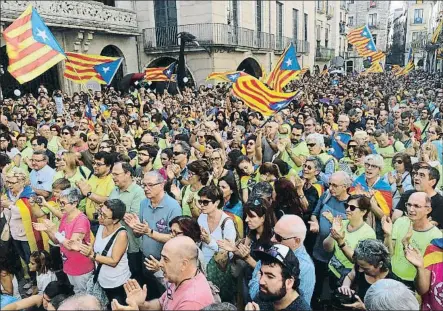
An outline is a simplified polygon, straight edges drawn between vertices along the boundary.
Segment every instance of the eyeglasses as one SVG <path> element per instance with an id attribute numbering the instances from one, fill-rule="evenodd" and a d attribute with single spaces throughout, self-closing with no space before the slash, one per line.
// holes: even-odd
<path id="1" fill-rule="evenodd" d="M 58 162 L 63 161 L 63 159 L 61 158 L 56 158 L 55 161 Z M 94 164 L 93 163 L 93 165 L 94 165 Z"/>
<path id="2" fill-rule="evenodd" d="M 112 219 L 113 218 L 106 215 L 100 210 L 98 212 L 98 216 L 104 219 L 104 220 L 108 219 Z"/>
<path id="3" fill-rule="evenodd" d="M 47 160 L 44 159 L 31 159 L 31 162 L 43 162 Z"/>
<path id="4" fill-rule="evenodd" d="M 182 152 L 174 151 L 173 154 L 174 156 L 178 156 L 184 154 L 184 152 Z"/>
<path id="5" fill-rule="evenodd" d="M 309 169 L 307 170 L 311 170 L 314 168 L 312 166 L 305 164 L 304 163 L 303 168 Z"/>
<path id="6" fill-rule="evenodd" d="M 149 154 L 147 153 L 138 153 L 139 156 L 142 156 L 149 157 Z"/>
<path id="7" fill-rule="evenodd" d="M 209 159 L 212 161 L 217 161 L 221 160 L 221 157 L 213 157 Z"/>
<path id="8" fill-rule="evenodd" d="M 414 204 L 407 202 L 409 203 L 405 203 L 406 208 L 410 209 L 412 207 L 415 209 L 425 208 L 428 207 L 428 208 L 432 206 L 427 205 L 421 206 L 423 205 Z"/>
<path id="9" fill-rule="evenodd" d="M 7 142 L 7 140 L 5 139 L 0 139 L 0 142 Z"/>
<path id="10" fill-rule="evenodd" d="M 157 185 L 164 183 L 162 182 L 157 182 L 159 183 L 147 184 L 143 184 L 144 188 L 152 188 Z"/>
<path id="11" fill-rule="evenodd" d="M 312 147 L 311 148 L 316 146 L 316 143 L 311 143 L 307 144 L 308 147 Z"/>
<path id="12" fill-rule="evenodd" d="M 70 135 L 70 132 L 62 132 L 63 135 Z"/>
<path id="13" fill-rule="evenodd" d="M 66 206 L 68 204 L 73 204 L 73 202 L 67 202 L 59 201 L 59 205 L 62 207 Z"/>
<path id="14" fill-rule="evenodd" d="M 198 204 L 206 207 L 207 206 L 211 203 L 214 203 L 210 200 L 198 200 Z"/>
<path id="15" fill-rule="evenodd" d="M 107 149 L 108 148 L 112 148 L 109 146 L 101 146 L 100 145 L 99 150 Z"/>
<path id="16" fill-rule="evenodd" d="M 395 160 L 391 163 L 395 164 L 399 164 L 399 165 L 403 164 L 403 161 L 399 159 L 397 160 Z"/>
<path id="17" fill-rule="evenodd" d="M 364 164 L 366 169 L 374 169 L 379 168 L 379 166 L 368 163 L 366 163 Z"/>
<path id="18" fill-rule="evenodd" d="M 102 166 L 107 165 L 105 163 L 95 162 L 93 162 L 92 165 L 95 166 Z"/>
<path id="19" fill-rule="evenodd" d="M 345 210 L 347 210 L 349 208 L 350 211 L 356 211 L 354 210 L 360 207 L 346 203 L 343 205 L 345 206 Z"/>
<path id="20" fill-rule="evenodd" d="M 339 185 L 334 183 L 329 183 L 329 187 L 337 188 L 341 186 L 343 186 L 343 184 Z"/>

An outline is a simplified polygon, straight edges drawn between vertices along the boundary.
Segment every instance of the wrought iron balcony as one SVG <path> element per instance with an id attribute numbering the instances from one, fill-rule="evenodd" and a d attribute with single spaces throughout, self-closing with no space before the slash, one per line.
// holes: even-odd
<path id="1" fill-rule="evenodd" d="M 309 42 L 302 40 L 295 40 L 291 38 L 287 37 L 276 37 L 276 42 L 275 49 L 276 51 L 281 52 L 292 42 L 295 44 L 297 53 L 309 53 Z"/>
<path id="2" fill-rule="evenodd" d="M 201 24 L 179 25 L 178 26 L 149 28 L 143 29 L 144 45 L 144 49 L 146 53 L 151 53 L 156 51 L 177 49 L 180 43 L 177 34 L 184 31 L 193 34 L 196 38 L 201 47 L 242 48 L 273 51 L 272 50 L 282 51 L 292 40 L 291 38 L 281 37 L 276 40 L 276 35 L 244 28 L 225 24 L 209 23 L 203 23 Z M 298 53 L 309 53 L 309 42 L 300 40 L 295 40 Z"/>
<path id="3" fill-rule="evenodd" d="M 334 55 L 334 49 L 330 48 L 322 47 L 324 46 L 318 46 L 316 50 L 315 60 L 318 61 L 329 61 Z"/>

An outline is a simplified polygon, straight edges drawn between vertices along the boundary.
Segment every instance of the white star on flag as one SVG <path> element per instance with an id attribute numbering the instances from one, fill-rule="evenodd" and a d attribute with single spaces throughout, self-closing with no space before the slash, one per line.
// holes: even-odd
<path id="1" fill-rule="evenodd" d="M 166 71 L 167 75 L 168 75 L 172 72 L 169 70 Z"/>
<path id="2" fill-rule="evenodd" d="M 38 27 L 37 30 L 37 36 L 41 37 L 43 41 L 47 41 L 45 40 L 49 39 L 47 35 L 45 30 L 40 30 Z"/>
<path id="3" fill-rule="evenodd" d="M 103 67 L 103 72 L 106 74 L 110 69 L 110 67 Z"/>
<path id="4" fill-rule="evenodd" d="M 286 62 L 287 67 L 288 66 L 291 66 L 292 65 L 292 61 L 289 57 Z"/>

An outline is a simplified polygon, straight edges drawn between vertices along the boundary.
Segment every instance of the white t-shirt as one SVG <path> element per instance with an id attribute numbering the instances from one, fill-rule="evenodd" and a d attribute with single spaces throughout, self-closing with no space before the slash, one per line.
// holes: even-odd
<path id="1" fill-rule="evenodd" d="M 20 300 L 21 298 L 21 296 L 19 292 L 19 287 L 17 279 L 15 275 L 14 276 L 12 281 L 13 289 L 13 294 L 12 296 Z M 4 289 L 2 285 L 0 283 L 0 287 L 1 291 L 4 291 Z"/>
<path id="2" fill-rule="evenodd" d="M 43 274 L 37 274 L 37 283 L 38 293 L 39 295 L 43 295 L 43 293 L 48 284 L 53 281 L 57 281 L 57 279 L 56 274 L 52 271 L 48 271 L 47 273 Z"/>
<path id="3" fill-rule="evenodd" d="M 217 241 L 219 240 L 226 239 L 231 241 L 235 241 L 236 236 L 236 232 L 234 222 L 232 219 L 226 221 L 224 231 L 224 236 L 222 237 L 221 225 L 224 219 L 230 217 L 225 213 L 223 212 L 222 216 L 218 225 L 214 231 L 210 233 L 211 239 L 209 244 L 202 242 L 202 251 L 204 255 L 205 262 L 207 265 L 212 257 L 213 257 L 214 253 L 219 251 Z M 208 225 L 208 216 L 205 214 L 200 214 L 198 220 L 198 224 L 202 227 L 209 233 L 210 231 Z"/>

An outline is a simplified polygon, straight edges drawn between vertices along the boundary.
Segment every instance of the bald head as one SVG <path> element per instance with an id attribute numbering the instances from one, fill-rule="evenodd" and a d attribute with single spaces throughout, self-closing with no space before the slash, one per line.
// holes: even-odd
<path id="1" fill-rule="evenodd" d="M 163 252 L 169 256 L 179 257 L 183 260 L 187 259 L 193 261 L 192 259 L 195 259 L 198 254 L 198 249 L 196 244 L 190 237 L 184 236 L 179 236 L 170 240 L 164 245 Z"/>
<path id="2" fill-rule="evenodd" d="M 415 192 L 411 194 L 408 200 L 409 203 L 416 204 L 424 206 L 431 206 L 431 199 L 429 195 L 424 192 Z"/>
<path id="3" fill-rule="evenodd" d="M 306 236 L 307 229 L 305 224 L 300 216 L 294 215 L 283 215 L 280 219 L 275 226 L 275 231 L 279 233 L 282 237 L 297 237 L 301 239 L 300 243 L 303 243 Z"/>
<path id="4" fill-rule="evenodd" d="M 104 310 L 104 309 L 99 300 L 95 297 L 91 295 L 85 294 L 77 294 L 67 299 L 62 303 L 58 309 L 59 310 Z"/>

